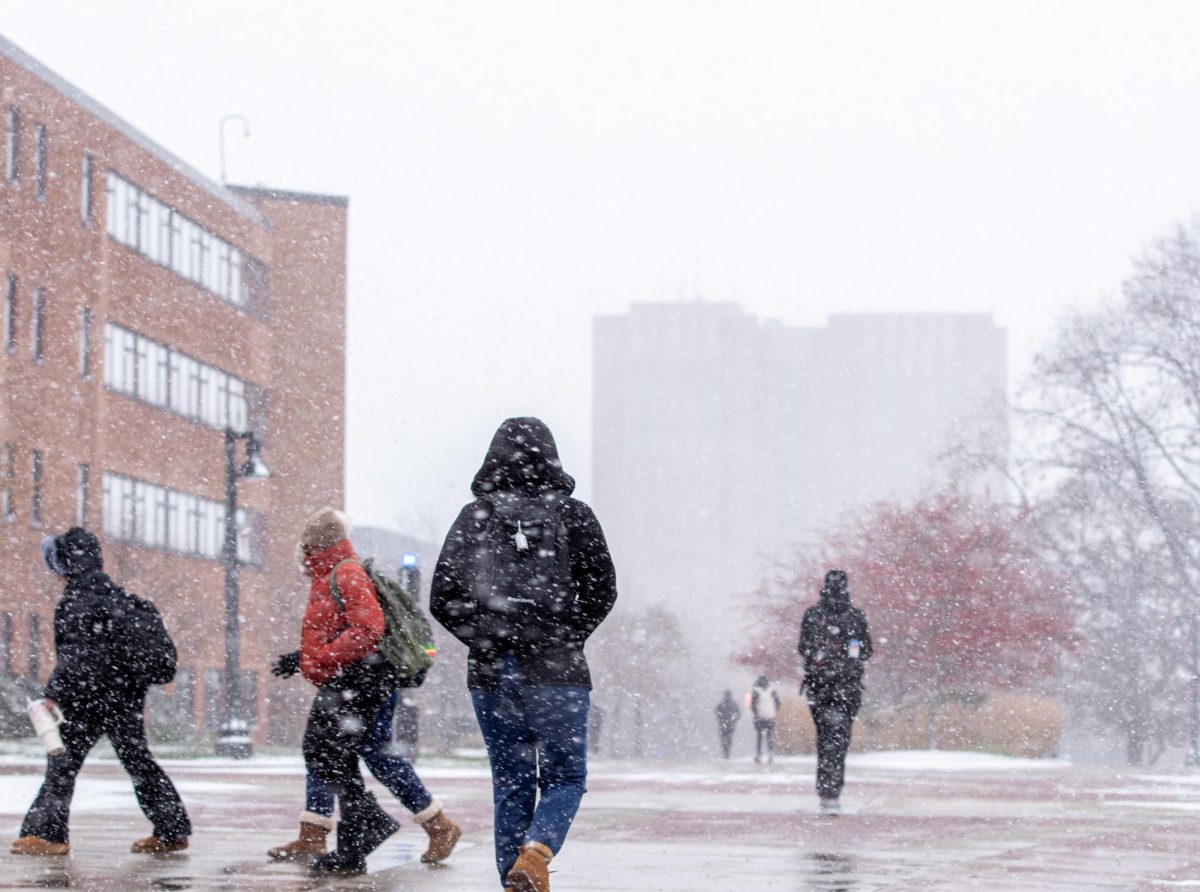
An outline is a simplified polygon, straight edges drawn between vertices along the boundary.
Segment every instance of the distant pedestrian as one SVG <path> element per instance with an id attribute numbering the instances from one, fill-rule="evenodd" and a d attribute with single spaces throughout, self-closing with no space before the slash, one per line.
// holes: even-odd
<path id="1" fill-rule="evenodd" d="M 755 763 L 761 762 L 765 751 L 768 764 L 773 764 L 774 736 L 776 719 L 781 703 L 777 685 L 765 675 L 760 675 L 751 690 L 751 701 L 750 706 L 756 733 L 756 748 Z"/>
<path id="2" fill-rule="evenodd" d="M 144 703 L 148 686 L 173 680 L 177 654 L 154 605 L 127 592 L 104 573 L 100 544 L 95 534 L 75 526 L 62 535 L 44 539 L 41 552 L 49 569 L 65 579 L 65 589 L 55 611 L 54 627 L 56 666 L 43 692 L 45 705 L 60 708 L 64 719 L 60 731 L 65 750 L 48 758 L 45 780 L 22 825 L 19 838 L 11 846 L 12 853 L 26 855 L 66 855 L 69 851 L 68 821 L 76 778 L 88 753 L 103 735 L 107 735 L 123 768 L 130 774 L 139 806 L 153 825 L 153 834 L 132 844 L 134 853 L 159 854 L 187 849 L 192 827 L 177 791 L 148 749 L 144 721 Z"/>
<path id="3" fill-rule="evenodd" d="M 394 699 L 395 705 L 395 748 L 408 762 L 416 764 L 419 754 L 419 740 L 420 710 L 417 702 L 408 691 L 403 689 L 396 692 Z"/>
<path id="4" fill-rule="evenodd" d="M 585 791 L 591 680 L 583 650 L 586 640 L 611 610 L 617 596 L 615 572 L 600 525 L 589 506 L 571 497 L 575 481 L 563 471 L 551 430 L 537 418 L 510 418 L 499 427 L 471 489 L 476 498 L 463 508 L 446 538 L 432 582 L 431 614 L 468 648 L 468 687 L 488 753 L 493 780 L 495 853 L 501 884 L 514 892 L 546 892 L 550 889 L 548 865 L 562 846 Z"/>
<path id="5" fill-rule="evenodd" d="M 873 653 L 866 615 L 851 604 L 847 576 L 844 570 L 834 569 L 826 574 L 819 603 L 807 609 L 803 617 L 799 647 L 805 670 L 804 688 L 817 733 L 817 766 L 816 785 L 822 812 L 836 815 L 840 810 L 840 794 L 844 784 L 844 765 L 850 742 L 853 721 L 861 706 L 864 663 Z"/>
<path id="6" fill-rule="evenodd" d="M 318 687 L 305 731 L 303 749 L 308 773 L 316 782 L 308 787 L 308 809 L 301 819 L 301 838 L 290 846 L 324 843 L 334 794 L 340 802 L 341 818 L 337 826 L 336 849 L 309 862 L 313 873 L 350 875 L 366 873 L 366 856 L 400 828 L 365 787 L 358 762 L 361 753 L 371 768 L 426 829 L 431 843 L 422 860 L 435 862 L 447 856 L 458 838 L 459 828 L 449 821 L 406 761 L 387 752 L 391 739 L 391 704 L 397 681 L 389 661 L 376 649 L 385 632 L 385 619 L 374 586 L 348 540 L 346 523 L 341 513 L 327 507 L 308 518 L 300 542 L 306 572 L 312 579 L 302 627 L 299 667 L 306 679 Z M 270 855 L 287 857 L 285 846 Z"/>
<path id="7" fill-rule="evenodd" d="M 716 712 L 721 750 L 724 759 L 728 760 L 731 755 L 732 740 L 741 712 L 730 691 L 726 690 L 723 697 L 719 702 L 716 708 Z"/>

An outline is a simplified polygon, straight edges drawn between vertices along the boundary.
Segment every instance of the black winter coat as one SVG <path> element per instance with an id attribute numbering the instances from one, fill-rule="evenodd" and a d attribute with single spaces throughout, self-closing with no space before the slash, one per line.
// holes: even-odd
<path id="1" fill-rule="evenodd" d="M 114 640 L 123 620 L 135 610 L 134 597 L 117 585 L 103 572 L 99 543 L 94 535 L 80 528 L 73 528 L 58 539 L 59 557 L 66 571 L 67 584 L 55 611 L 54 626 L 56 664 L 42 695 L 60 703 L 67 715 L 76 710 L 87 711 L 140 709 L 148 686 L 124 665 Z"/>
<path id="2" fill-rule="evenodd" d="M 841 706 L 856 714 L 861 705 L 863 665 L 872 655 L 873 647 L 865 614 L 850 603 L 848 593 L 831 593 L 825 590 L 819 603 L 805 610 L 798 649 L 804 664 L 809 703 Z M 846 646 L 851 639 L 859 641 L 859 656 L 855 659 L 848 656 Z"/>
<path id="3" fill-rule="evenodd" d="M 509 418 L 499 429 L 471 489 L 477 498 L 463 508 L 448 534 L 433 575 L 430 606 L 432 616 L 468 647 L 468 686 L 473 689 L 494 688 L 499 663 L 508 653 L 517 656 L 527 683 L 592 686 L 583 645 L 612 608 L 617 596 L 615 572 L 601 526 L 589 506 L 571 497 L 575 481 L 562 471 L 550 429 L 536 418 Z M 479 592 L 475 577 L 482 572 L 480 554 L 497 504 L 510 492 L 552 503 L 566 529 L 570 584 L 568 608 L 557 615 L 498 613 Z"/>

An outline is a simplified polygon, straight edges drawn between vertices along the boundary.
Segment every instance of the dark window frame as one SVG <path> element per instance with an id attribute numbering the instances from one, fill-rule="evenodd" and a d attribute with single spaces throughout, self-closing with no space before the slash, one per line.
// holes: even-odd
<path id="1" fill-rule="evenodd" d="M 48 146 L 46 125 L 39 123 L 35 126 L 35 196 L 40 201 L 44 201 L 47 197 L 48 161 Z"/>

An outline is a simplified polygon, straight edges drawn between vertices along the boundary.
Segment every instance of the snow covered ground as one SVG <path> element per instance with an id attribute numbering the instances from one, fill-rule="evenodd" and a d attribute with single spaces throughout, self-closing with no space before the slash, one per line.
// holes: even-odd
<path id="1" fill-rule="evenodd" d="M 1059 761 L 1021 760 L 974 753 L 893 752 L 851 756 L 842 817 L 817 816 L 812 757 L 783 758 L 770 768 L 745 761 L 680 765 L 595 761 L 589 790 L 571 839 L 555 863 L 554 890 L 753 892 L 759 890 L 1008 889 L 1200 889 L 1200 774 L 1084 768 Z M 72 856 L 34 861 L 0 854 L 0 889 L 66 887 L 103 892 L 143 889 L 220 889 L 491 890 L 498 889 L 491 860 L 490 793 L 486 767 L 477 760 L 424 761 L 419 767 L 428 784 L 467 831 L 457 853 L 440 869 L 418 864 L 424 835 L 409 823 L 372 858 L 370 877 L 336 882 L 309 880 L 300 867 L 268 864 L 262 852 L 293 835 L 302 803 L 303 769 L 298 757 L 260 756 L 242 763 L 215 759 L 165 760 L 192 814 L 197 832 L 189 852 L 157 860 L 128 855 L 128 842 L 148 831 L 125 778 L 111 758 L 97 758 L 81 774 L 72 822 Z M 40 780 L 40 759 L 12 752 L 0 757 L 0 823 L 12 838 Z"/>

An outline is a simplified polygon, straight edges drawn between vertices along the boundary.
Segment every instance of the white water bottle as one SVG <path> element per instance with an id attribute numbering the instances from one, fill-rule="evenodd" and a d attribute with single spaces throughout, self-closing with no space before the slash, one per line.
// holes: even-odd
<path id="1" fill-rule="evenodd" d="M 46 748 L 49 756 L 55 756 L 64 752 L 65 748 L 59 730 L 64 718 L 57 704 L 49 705 L 45 699 L 30 700 L 28 707 L 28 714 L 36 733 Z"/>

